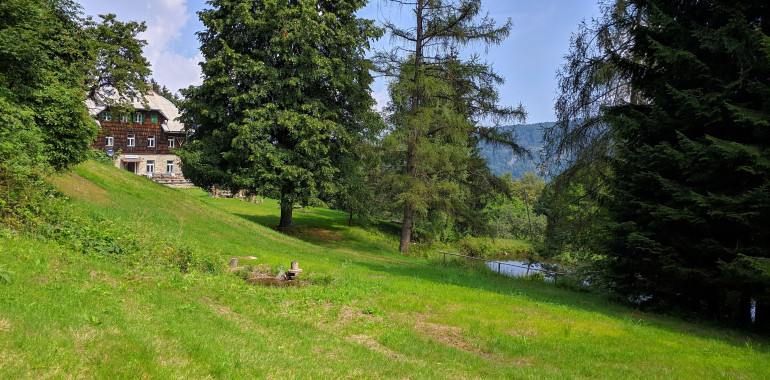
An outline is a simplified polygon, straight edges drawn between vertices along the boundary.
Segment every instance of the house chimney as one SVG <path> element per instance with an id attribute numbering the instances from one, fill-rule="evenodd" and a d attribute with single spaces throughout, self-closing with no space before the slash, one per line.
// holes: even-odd
<path id="1" fill-rule="evenodd" d="M 147 82 L 146 85 L 147 85 L 147 89 L 146 94 L 149 95 L 154 95 L 154 91 L 153 86 L 151 82 Z"/>

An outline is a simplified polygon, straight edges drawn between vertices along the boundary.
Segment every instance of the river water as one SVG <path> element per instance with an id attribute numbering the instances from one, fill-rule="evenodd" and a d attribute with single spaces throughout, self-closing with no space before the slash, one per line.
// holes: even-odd
<path id="1" fill-rule="evenodd" d="M 499 272 L 502 274 L 513 277 L 527 276 L 527 273 L 531 274 L 543 269 L 540 263 L 530 263 L 526 261 L 494 261 L 492 262 L 487 262 L 488 267 L 495 272 Z M 542 272 L 546 279 L 546 281 L 552 282 L 555 278 L 547 272 Z M 529 271 L 527 270 L 529 265 Z"/>

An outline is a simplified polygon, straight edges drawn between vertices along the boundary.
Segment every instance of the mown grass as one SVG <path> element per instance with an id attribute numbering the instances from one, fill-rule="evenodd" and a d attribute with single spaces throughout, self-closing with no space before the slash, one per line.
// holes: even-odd
<path id="1" fill-rule="evenodd" d="M 294 237 L 288 237 L 261 225 L 276 225 L 279 212 L 276 203 L 252 204 L 230 199 L 212 199 L 199 190 L 171 190 L 111 167 L 89 162 L 55 181 L 79 212 L 113 221 L 133 232 L 143 246 L 157 243 L 186 245 L 196 252 L 241 257 L 244 262 L 286 267 L 294 259 L 305 269 L 303 286 L 267 287 L 250 285 L 226 271 L 210 274 L 193 271 L 184 273 L 171 266 L 114 254 L 78 254 L 54 241 L 0 232 L 0 271 L 11 272 L 13 283 L 0 285 L 0 378 L 98 377 L 113 378 L 557 378 L 770 378 L 768 342 L 739 332 L 639 312 L 609 302 L 592 294 L 574 292 L 545 283 L 499 277 L 480 267 L 455 261 L 444 267 L 438 258 L 405 257 L 395 252 L 395 239 L 384 227 L 346 227 L 346 215 L 327 210 L 309 209 L 312 213 L 295 212 Z"/>

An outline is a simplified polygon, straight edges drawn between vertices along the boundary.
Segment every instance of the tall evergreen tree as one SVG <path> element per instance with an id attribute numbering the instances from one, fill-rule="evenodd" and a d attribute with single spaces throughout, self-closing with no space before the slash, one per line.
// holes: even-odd
<path id="1" fill-rule="evenodd" d="M 630 77 L 632 87 L 641 93 L 646 101 L 609 108 L 607 118 L 617 139 L 610 212 L 614 223 L 607 250 L 611 260 L 608 264 L 611 283 L 616 290 L 633 298 L 660 306 L 685 308 L 717 319 L 746 324 L 751 322 L 751 300 L 756 302 L 755 325 L 767 327 L 770 316 L 770 136 L 770 5 L 760 1 L 680 1 L 630 0 L 643 22 L 628 18 L 626 27 L 633 41 L 629 56 L 614 55 L 614 64 Z"/>
<path id="2" fill-rule="evenodd" d="M 339 167 L 335 163 L 359 137 L 373 102 L 368 90 L 372 79 L 364 55 L 370 40 L 381 34 L 371 21 L 359 19 L 355 14 L 367 1 L 363 0 L 324 1 L 320 0 L 281 1 L 277 0 L 212 0 L 209 8 L 198 13 L 206 29 L 198 34 L 204 59 L 202 64 L 203 84 L 183 91 L 186 100 L 182 104 L 183 119 L 192 133 L 181 155 L 186 176 L 199 186 L 220 186 L 281 199 L 281 216 L 279 227 L 284 228 L 292 225 L 292 208 L 297 203 L 307 205 L 322 193 L 331 193 Z"/>
<path id="3" fill-rule="evenodd" d="M 415 14 L 414 27 L 402 28 L 388 22 L 385 26 L 395 39 L 402 41 L 403 45 L 390 52 L 381 52 L 376 56 L 380 71 L 394 79 L 390 86 L 391 102 L 389 122 L 391 130 L 386 142 L 392 161 L 394 189 L 403 211 L 400 252 L 408 252 L 417 215 L 441 228 L 454 224 L 459 218 L 471 223 L 482 218 L 479 207 L 474 202 L 480 197 L 468 195 L 475 190 L 488 189 L 493 179 L 476 147 L 480 139 L 506 144 L 521 152 L 510 136 L 481 125 L 482 118 L 492 116 L 498 121 L 524 118 L 523 108 L 498 107 L 497 85 L 503 84 L 503 79 L 476 56 L 464 61 L 459 58 L 459 49 L 470 44 L 498 44 L 508 35 L 511 25 L 510 20 L 500 28 L 489 16 L 478 17 L 482 14 L 481 1 L 416 0 L 411 2 L 395 1 L 401 5 L 408 5 Z"/>

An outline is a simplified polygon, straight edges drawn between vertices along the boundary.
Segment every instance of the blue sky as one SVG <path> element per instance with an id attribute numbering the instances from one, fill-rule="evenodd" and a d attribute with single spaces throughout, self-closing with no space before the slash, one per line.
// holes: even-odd
<path id="1" fill-rule="evenodd" d="M 597 0 L 486 0 L 481 3 L 488 13 L 501 24 L 510 16 L 514 25 L 511 35 L 501 45 L 490 48 L 486 56 L 487 60 L 497 72 L 506 78 L 506 83 L 500 87 L 501 104 L 506 105 L 522 104 L 528 113 L 527 123 L 554 121 L 553 105 L 556 94 L 555 73 L 568 49 L 570 35 L 582 20 L 587 20 L 598 15 Z M 202 58 L 198 50 L 199 45 L 195 33 L 203 28 L 195 13 L 206 7 L 205 0 L 79 0 L 87 15 L 115 13 L 121 21 L 133 20 L 145 21 L 149 29 L 140 37 L 148 41 L 144 53 L 152 65 L 153 77 L 173 90 L 201 83 L 198 63 Z M 359 13 L 363 17 L 382 20 L 386 18 L 408 21 L 407 8 L 400 9 L 386 4 L 385 0 L 371 0 L 369 5 Z M 382 106 L 387 100 L 386 85 L 384 80 L 378 80 L 372 88 L 374 96 Z M 386 36 L 374 45 L 378 48 L 391 48 L 390 39 Z"/>

